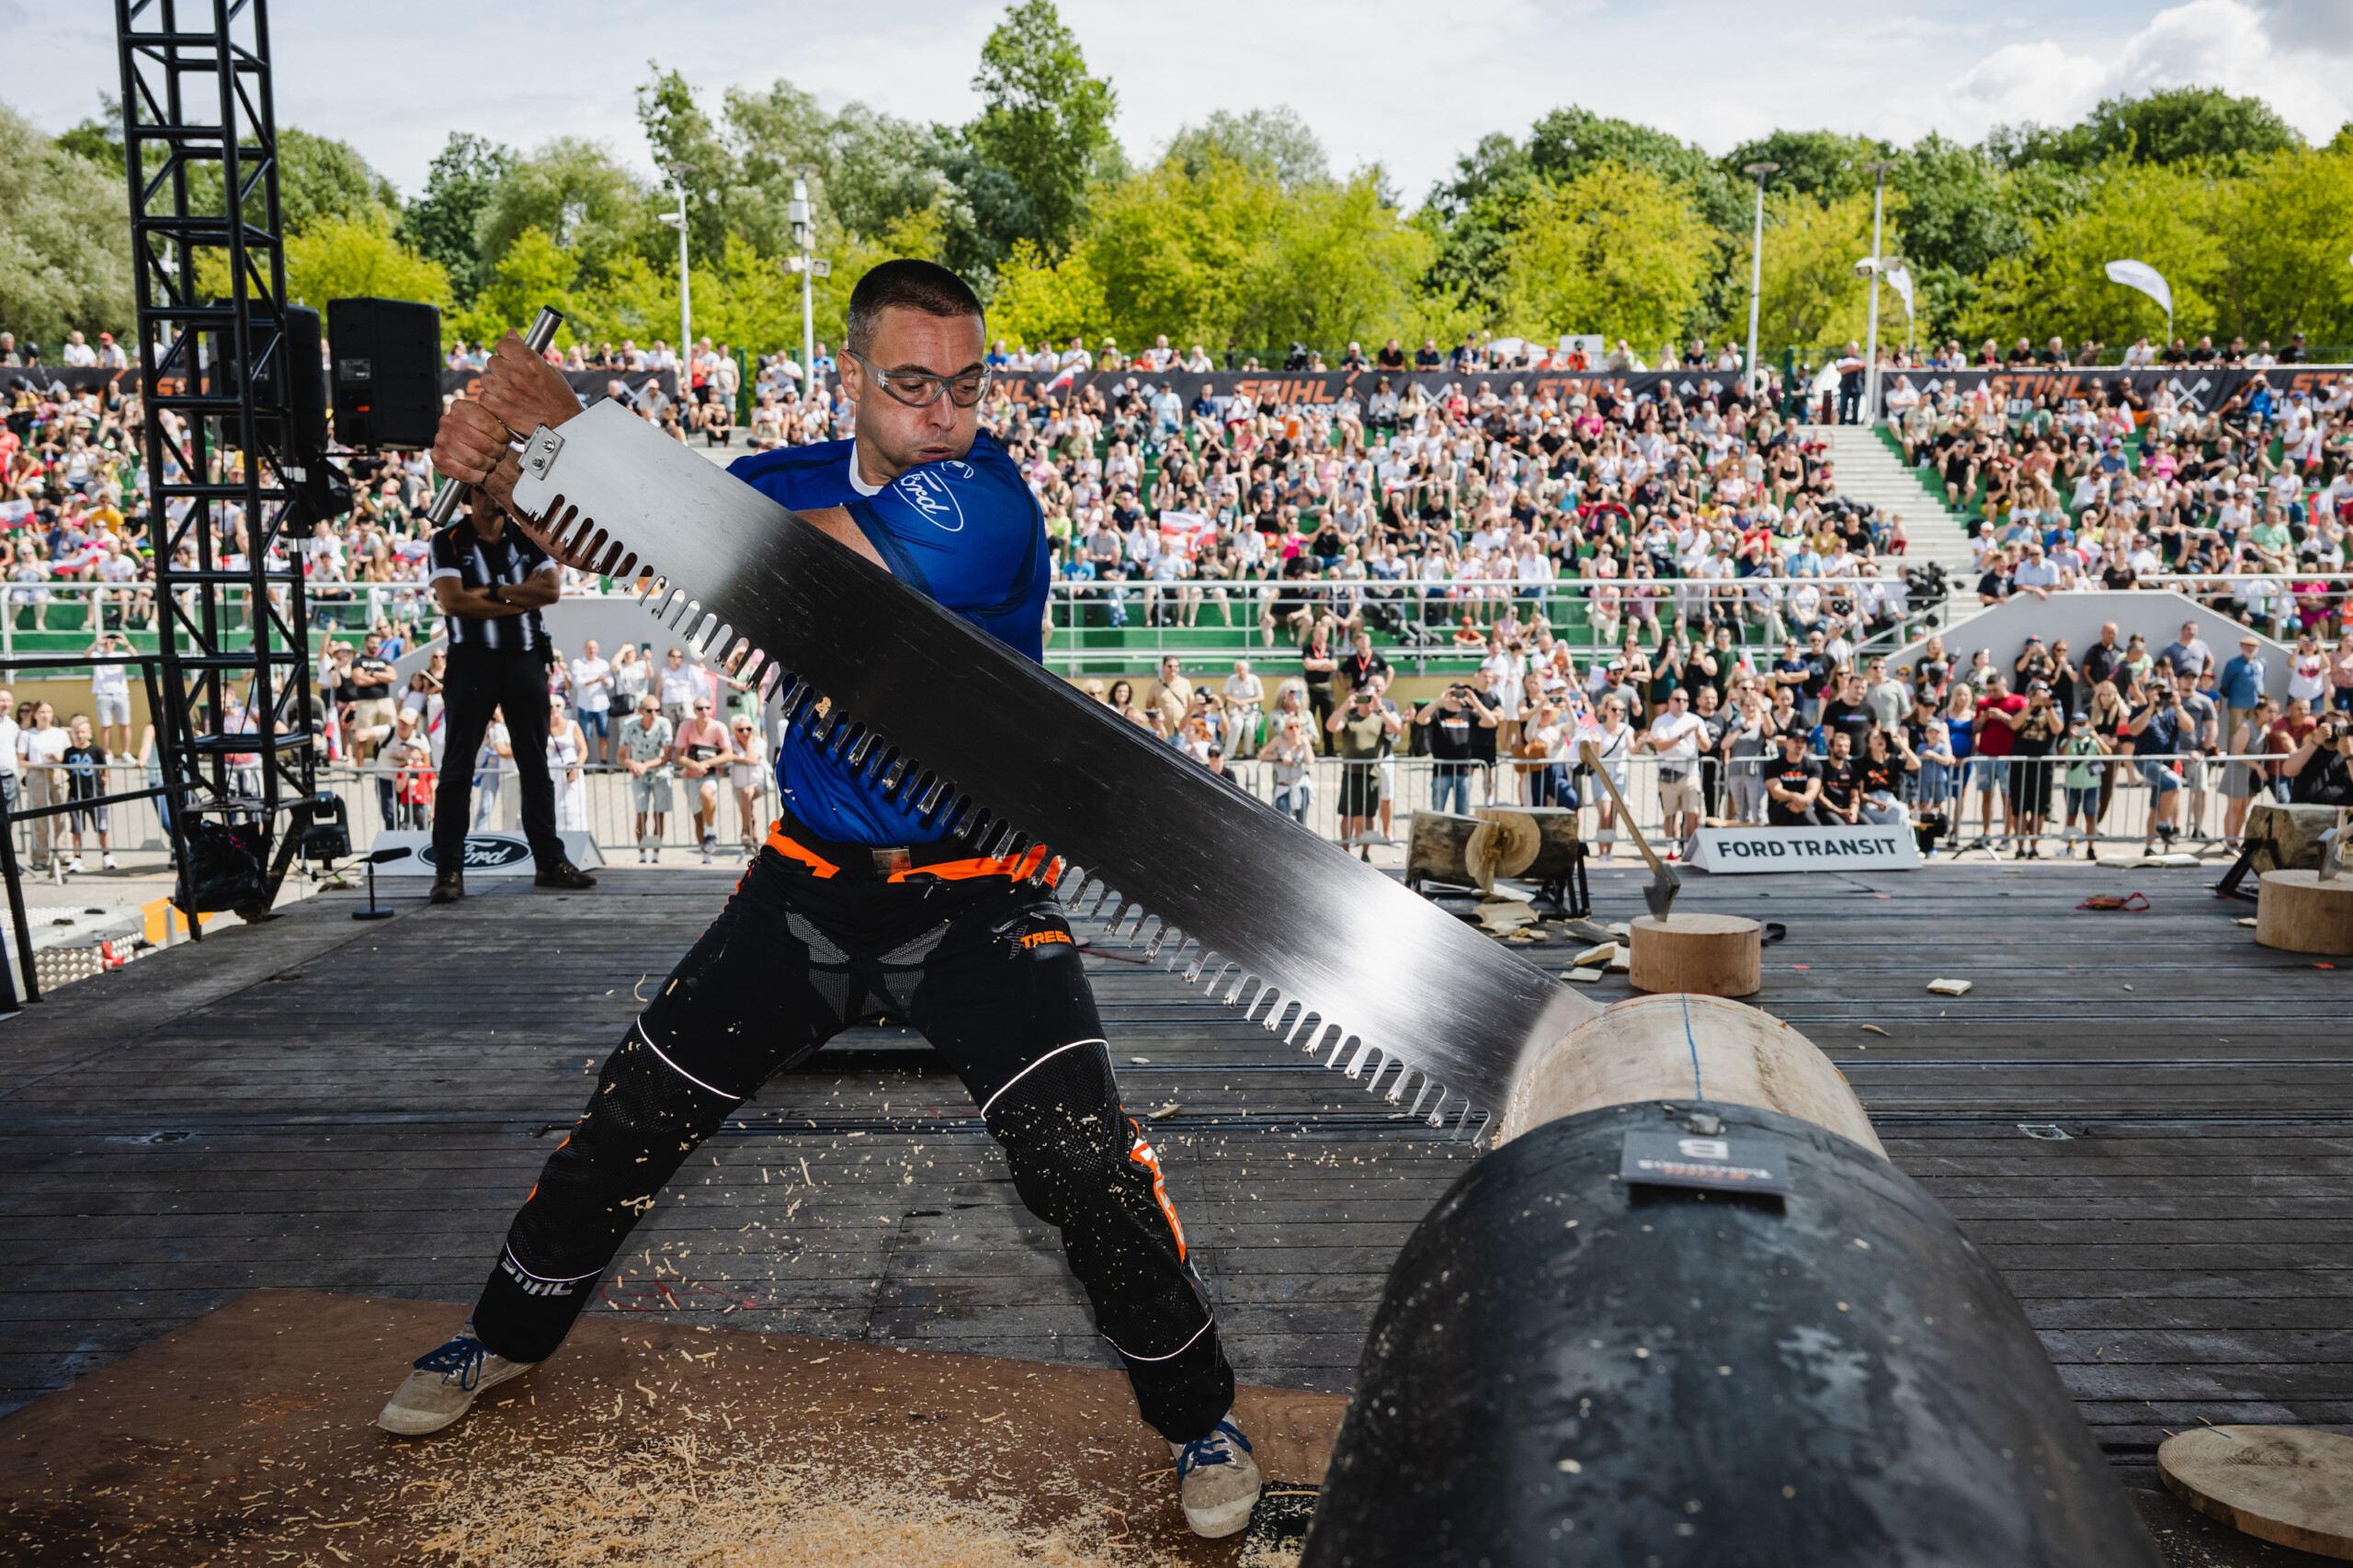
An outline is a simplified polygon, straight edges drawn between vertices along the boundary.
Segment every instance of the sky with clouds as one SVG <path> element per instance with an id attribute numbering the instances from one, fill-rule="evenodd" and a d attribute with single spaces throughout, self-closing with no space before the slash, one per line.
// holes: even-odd
<path id="1" fill-rule="evenodd" d="M 1874 134 L 1905 143 L 1932 130 L 1971 141 L 1996 122 L 2067 123 L 2110 94 L 2194 83 L 2261 95 L 2308 137 L 2324 142 L 2353 116 L 2353 0 L 1983 0 L 1931 6 L 1912 0 L 1824 0 L 1786 8 L 1737 0 L 1488 0 L 1479 6 L 1411 0 L 1268 6 L 1261 0 L 1194 0 L 1181 7 L 1061 0 L 1093 66 L 1120 90 L 1119 135 L 1132 155 L 1147 156 L 1180 126 L 1214 109 L 1290 104 L 1322 136 L 1336 170 L 1379 162 L 1400 191 L 1416 199 L 1486 131 L 1523 132 L 1548 108 L 1570 103 L 1662 127 L 1716 153 L 1778 126 Z M 682 71 L 715 105 L 720 88 L 789 79 L 832 107 L 858 98 L 902 118 L 962 121 L 977 106 L 969 83 L 980 45 L 1005 9 L 1001 0 L 903 0 L 890 7 L 598 0 L 493 5 L 454 0 L 359 6 L 283 0 L 272 8 L 279 119 L 353 142 L 405 193 L 415 193 L 448 131 L 464 129 L 524 147 L 562 133 L 602 139 L 631 165 L 649 165 L 631 94 L 652 59 Z M 53 131 L 97 110 L 97 94 L 117 85 L 109 6 L 0 0 L 0 34 L 12 62 L 0 99 Z"/>

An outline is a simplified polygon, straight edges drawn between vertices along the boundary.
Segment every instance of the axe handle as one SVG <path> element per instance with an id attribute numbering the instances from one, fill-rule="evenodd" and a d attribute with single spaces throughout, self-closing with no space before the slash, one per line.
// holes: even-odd
<path id="1" fill-rule="evenodd" d="M 1610 776 L 1601 763 L 1592 741 L 1579 741 L 1580 759 L 1601 783 L 1617 807 L 1624 828 L 1656 876 L 1663 880 L 1666 874 L 1665 866 L 1632 820 L 1632 813 L 1620 794 Z"/>
<path id="2" fill-rule="evenodd" d="M 434 528 L 445 528 L 454 517 L 457 506 L 471 486 L 452 479 L 436 495 L 427 511 L 427 524 Z M 535 352 L 543 352 L 566 319 L 553 308 L 542 306 L 531 327 L 522 335 L 525 346 Z"/>

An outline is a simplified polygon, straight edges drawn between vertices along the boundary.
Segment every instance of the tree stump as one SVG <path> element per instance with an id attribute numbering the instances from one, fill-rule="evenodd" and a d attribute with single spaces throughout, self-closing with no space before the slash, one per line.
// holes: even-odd
<path id="1" fill-rule="evenodd" d="M 2304 804 L 2287 804 L 2259 800 L 2251 804 L 2245 828 L 2245 842 L 2257 846 L 2251 867 L 2259 873 L 2286 869 L 2318 869 L 2324 846 L 2317 840 L 2336 825 L 2341 812 L 2336 807 Z"/>
<path id="2" fill-rule="evenodd" d="M 1425 880 L 1487 891 L 1495 876 L 1544 878 L 1568 875 L 1576 863 L 1577 812 L 1563 808 L 1483 806 L 1478 816 L 1461 816 L 1425 811 L 1415 812 L 1408 826 L 1405 881 L 1416 890 Z M 1536 844 L 1531 857 L 1522 860 L 1531 827 Z M 1490 845 L 1512 851 L 1507 857 L 1491 857 Z M 1479 870 L 1490 864 L 1495 867 L 1483 881 Z"/>
<path id="3" fill-rule="evenodd" d="M 2261 945 L 2289 951 L 2344 956 L 2353 955 L 2353 872 L 2341 874 L 2328 882 L 2320 882 L 2316 869 L 2283 869 L 2262 873 L 2256 937 Z"/>
<path id="4" fill-rule="evenodd" d="M 2158 1450 L 2159 1470 L 2165 1486 L 2196 1509 L 2260 1539 L 2304 1551 L 2335 1558 L 2353 1558 L 2353 1438 L 2308 1429 L 2255 1426 L 2196 1427 L 2170 1437 Z"/>
<path id="5" fill-rule="evenodd" d="M 1761 989 L 1761 923 L 1742 917 L 1693 913 L 1670 915 L 1665 920 L 1647 915 L 1631 921 L 1630 983 L 1635 989 L 1651 993 L 1689 993 L 1731 997 L 1751 994 Z"/>

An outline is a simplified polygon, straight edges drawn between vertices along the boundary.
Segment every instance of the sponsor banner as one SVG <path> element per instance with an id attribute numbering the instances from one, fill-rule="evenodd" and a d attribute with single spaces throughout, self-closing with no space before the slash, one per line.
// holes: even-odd
<path id="1" fill-rule="evenodd" d="M 1908 870 L 1921 868 L 1915 838 L 1909 824 L 1811 827 L 1702 828 L 1686 862 L 1691 868 L 1719 874 L 1830 870 Z"/>
<path id="2" fill-rule="evenodd" d="M 0 367 L 0 390 L 12 395 L 20 387 L 40 393 L 66 392 L 75 394 L 117 384 L 125 392 L 136 392 L 142 384 L 142 373 L 136 367 L 121 369 L 40 367 Z M 676 396 L 676 370 L 635 371 L 593 369 L 562 371 L 576 394 L 592 403 L 609 394 L 612 383 L 620 382 L 632 397 L 649 382 L 657 382 L 665 396 Z M 444 396 L 473 397 L 479 395 L 481 371 L 443 369 L 439 373 L 439 390 Z M 182 378 L 167 375 L 163 378 L 167 396 L 178 390 Z"/>
<path id="3" fill-rule="evenodd" d="M 1458 384 L 1472 399 L 1483 384 L 1504 396 L 1518 382 L 1531 398 L 1549 392 L 1556 400 L 1605 388 L 1619 398 L 1659 397 L 1669 392 L 1685 400 L 1723 396 L 1739 387 L 1739 371 L 1691 369 L 1634 372 L 1574 372 L 1528 369 L 1284 372 L 1188 372 L 1178 369 L 1154 371 L 1133 369 L 1076 376 L 1044 371 L 999 371 L 997 380 L 1019 403 L 1082 395 L 1090 387 L 1106 398 L 1132 379 L 1139 390 L 1174 384 L 1188 409 L 1206 385 L 1213 398 L 1281 405 L 1331 405 L 1349 396 L 1363 406 L 1385 380 L 1401 395 L 1409 382 L 1435 399 Z M 1882 371 L 1883 392 L 1906 376 L 1915 389 L 1949 382 L 1964 392 L 1990 382 L 1995 397 L 2035 396 L 2053 389 L 2066 396 L 2105 400 L 2122 386 L 2144 402 L 2162 385 L 2171 383 L 2177 396 L 2195 408 L 2211 410 L 2260 376 L 2278 396 L 2297 390 L 2313 392 L 2353 372 L 2353 366 L 2280 366 L 2263 370 L 2194 367 L 2128 371 L 2114 367 L 2060 371 L 1967 369 L 1937 372 L 1919 369 Z"/>
<path id="4" fill-rule="evenodd" d="M 520 832 L 482 831 L 469 834 L 465 839 L 463 873 L 469 878 L 531 877 L 537 871 L 528 842 Z M 385 830 L 378 835 L 371 847 L 375 853 L 396 850 L 405 852 L 375 866 L 378 876 L 432 875 L 439 869 L 429 832 L 411 830 Z M 563 829 L 557 834 L 572 864 L 590 869 L 604 864 L 596 845 L 588 833 Z"/>
<path id="5" fill-rule="evenodd" d="M 1019 403 L 1058 401 L 1093 391 L 1106 400 L 1131 380 L 1139 390 L 1175 385 L 1188 410 L 1206 387 L 1222 409 L 1231 399 L 1285 407 L 1336 404 L 1352 397 L 1361 408 L 1374 396 L 1384 378 L 1400 395 L 1410 383 L 1435 399 L 1457 386 L 1474 400 L 1483 385 L 1505 396 L 1517 382 L 1531 398 L 1549 392 L 1556 400 L 1607 390 L 1616 398 L 1721 398 L 1738 388 L 1738 371 L 1688 369 L 1633 372 L 1576 372 L 1527 369 L 1284 372 L 1149 370 L 1132 368 L 1115 372 L 998 371 L 995 381 Z M 2211 411 L 2261 377 L 2276 396 L 2297 391 L 2314 392 L 2353 372 L 2353 366 L 2276 366 L 2264 370 L 2189 366 L 2151 371 L 2097 368 L 2059 371 L 1913 369 L 1882 372 L 1884 391 L 1906 377 L 1915 388 L 1948 383 L 1965 392 L 1987 383 L 2000 401 L 2056 390 L 2065 396 L 2106 401 L 2126 387 L 2143 403 L 2165 383 L 2192 408 Z M 140 387 L 140 370 L 41 367 L 0 367 L 0 392 L 82 392 L 117 382 L 127 392 Z M 592 403 L 618 381 L 633 394 L 649 381 L 657 381 L 665 396 L 676 396 L 676 371 L 564 370 L 575 391 Z M 473 396 L 479 386 L 479 371 L 441 370 L 439 386 L 445 395 Z"/>

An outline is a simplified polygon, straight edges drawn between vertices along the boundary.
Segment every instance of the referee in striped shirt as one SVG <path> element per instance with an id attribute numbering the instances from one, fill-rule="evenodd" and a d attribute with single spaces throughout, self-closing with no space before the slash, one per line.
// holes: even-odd
<path id="1" fill-rule="evenodd" d="M 433 903 L 455 903 L 463 896 L 462 873 L 474 763 L 494 710 L 502 710 L 517 767 L 522 827 L 537 865 L 536 885 L 582 891 L 596 886 L 595 879 L 568 861 L 555 830 L 552 780 L 546 761 L 549 735 L 548 669 L 553 655 L 538 611 L 560 597 L 560 568 L 495 504 L 478 494 L 469 515 L 432 536 L 430 585 L 444 616 L 449 652 L 444 687 L 446 746 L 435 800 Z"/>

